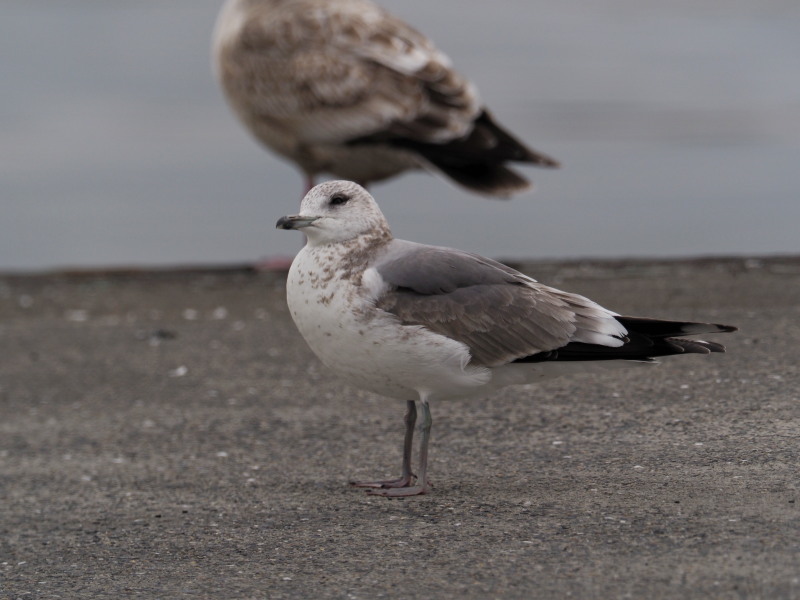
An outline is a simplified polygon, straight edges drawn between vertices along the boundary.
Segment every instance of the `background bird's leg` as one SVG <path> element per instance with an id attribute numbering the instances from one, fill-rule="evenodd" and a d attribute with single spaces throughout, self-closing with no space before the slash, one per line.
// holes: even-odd
<path id="1" fill-rule="evenodd" d="M 306 174 L 305 179 L 305 189 L 301 198 L 305 196 L 315 185 L 315 180 L 313 174 Z"/>
<path id="2" fill-rule="evenodd" d="M 306 173 L 305 178 L 305 188 L 302 196 L 301 197 L 301 201 L 315 185 L 315 179 L 313 174 Z M 306 245 L 307 241 L 307 237 L 304 233 L 302 236 L 302 243 L 301 248 Z"/>
<path id="3" fill-rule="evenodd" d="M 411 463 L 414 431 L 417 415 L 416 402 L 411 400 L 407 402 L 407 409 L 404 417 L 404 421 L 406 428 L 404 440 L 402 467 L 402 472 L 399 478 L 390 480 L 370 481 L 351 481 L 350 484 L 357 487 L 384 488 L 407 488 L 413 483 L 415 476 L 411 471 Z"/>
<path id="4" fill-rule="evenodd" d="M 260 271 L 288 272 L 294 259 L 281 256 L 278 257 L 262 259 L 256 263 L 255 268 Z M 313 174 L 306 173 L 304 181 L 305 188 L 301 197 L 301 201 L 309 191 L 313 188 L 315 183 Z M 302 248 L 307 244 L 307 236 L 302 232 L 300 248 Z"/>

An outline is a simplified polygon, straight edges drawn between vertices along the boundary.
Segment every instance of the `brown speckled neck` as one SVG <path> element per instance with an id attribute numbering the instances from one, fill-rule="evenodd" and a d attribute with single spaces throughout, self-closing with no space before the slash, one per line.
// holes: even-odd
<path id="1" fill-rule="evenodd" d="M 342 252 L 337 269 L 338 276 L 342 279 L 351 281 L 354 285 L 360 285 L 360 278 L 370 261 L 380 249 L 388 244 L 393 238 L 391 232 L 387 226 L 341 243 Z"/>

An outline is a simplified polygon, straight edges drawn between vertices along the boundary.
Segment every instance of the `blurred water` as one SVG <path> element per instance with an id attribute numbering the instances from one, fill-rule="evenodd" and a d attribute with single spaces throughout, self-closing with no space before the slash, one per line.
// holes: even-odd
<path id="1" fill-rule="evenodd" d="M 537 192 L 505 203 L 472 196 L 428 174 L 408 175 L 373 188 L 398 237 L 459 247 L 498 257 L 648 256 L 800 253 L 800 4 L 793 0 L 577 0 L 571 3 L 512 0 L 465 4 L 462 0 L 384 0 L 383 5 L 423 29 L 474 80 L 497 117 L 528 143 L 564 161 L 561 171 L 525 170 L 537 181 Z M 0 268 L 249 261 L 262 256 L 296 253 L 300 237 L 272 229 L 278 216 L 296 211 L 302 184 L 295 169 L 259 148 L 231 115 L 209 73 L 209 39 L 219 0 L 174 0 L 170 3 L 8 0 L 0 7 Z"/>

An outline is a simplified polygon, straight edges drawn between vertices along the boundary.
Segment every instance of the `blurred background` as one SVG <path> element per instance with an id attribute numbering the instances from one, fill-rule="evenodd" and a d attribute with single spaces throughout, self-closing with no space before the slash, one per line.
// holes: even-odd
<path id="1" fill-rule="evenodd" d="M 640 257 L 800 253 L 800 4 L 795 0 L 581 0 L 570 2 L 515 0 L 466 3 L 462 0 L 382 0 L 381 4 L 428 34 L 476 84 L 497 119 L 530 145 L 563 161 L 560 171 L 523 169 L 536 183 L 536 192 L 506 202 L 473 196 L 436 177 L 420 173 L 403 176 L 372 188 L 398 237 L 458 247 L 500 258 Z M 177 0 L 158 2 L 5 0 L 0 9 L 0 270 L 32 270 L 65 267 L 231 263 L 297 253 L 301 236 L 273 230 L 277 217 L 297 211 L 303 184 L 299 171 L 258 146 L 228 109 L 210 70 L 210 35 L 222 0 Z"/>

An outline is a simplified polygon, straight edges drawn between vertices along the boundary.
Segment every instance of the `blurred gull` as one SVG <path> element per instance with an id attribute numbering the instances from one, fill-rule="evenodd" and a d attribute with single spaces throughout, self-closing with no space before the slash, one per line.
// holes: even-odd
<path id="1" fill-rule="evenodd" d="M 473 84 L 453 69 L 449 60 L 425 36 L 368 0 L 228 0 L 221 10 L 214 33 L 213 51 L 216 74 L 235 113 L 260 142 L 298 165 L 306 176 L 307 192 L 314 184 L 315 176 L 325 173 L 367 184 L 388 178 L 407 170 L 423 168 L 443 174 L 473 192 L 504 198 L 529 188 L 531 183 L 506 165 L 512 161 L 550 167 L 559 165 L 554 159 L 530 149 L 497 124 L 481 101 Z"/>
<path id="2" fill-rule="evenodd" d="M 724 347 L 714 342 L 682 339 L 676 336 L 736 331 L 735 327 L 714 324 L 668 321 L 617 315 L 584 297 L 545 286 L 507 266 L 468 252 L 394 239 L 384 217 L 371 195 L 356 183 L 333 180 L 316 186 L 303 198 L 300 215 L 281 217 L 276 227 L 302 230 L 309 240 L 291 265 L 287 283 L 287 298 L 292 317 L 306 342 L 325 365 L 354 385 L 407 402 L 406 429 L 401 477 L 395 480 L 354 482 L 357 486 L 372 488 L 371 493 L 387 496 L 407 496 L 428 493 L 427 455 L 431 424 L 429 401 L 486 393 L 510 385 L 528 384 L 548 377 L 585 372 L 598 366 L 655 364 L 654 357 L 688 353 L 724 352 Z M 418 478 L 411 471 L 413 433 L 419 401 L 422 417 Z"/>

